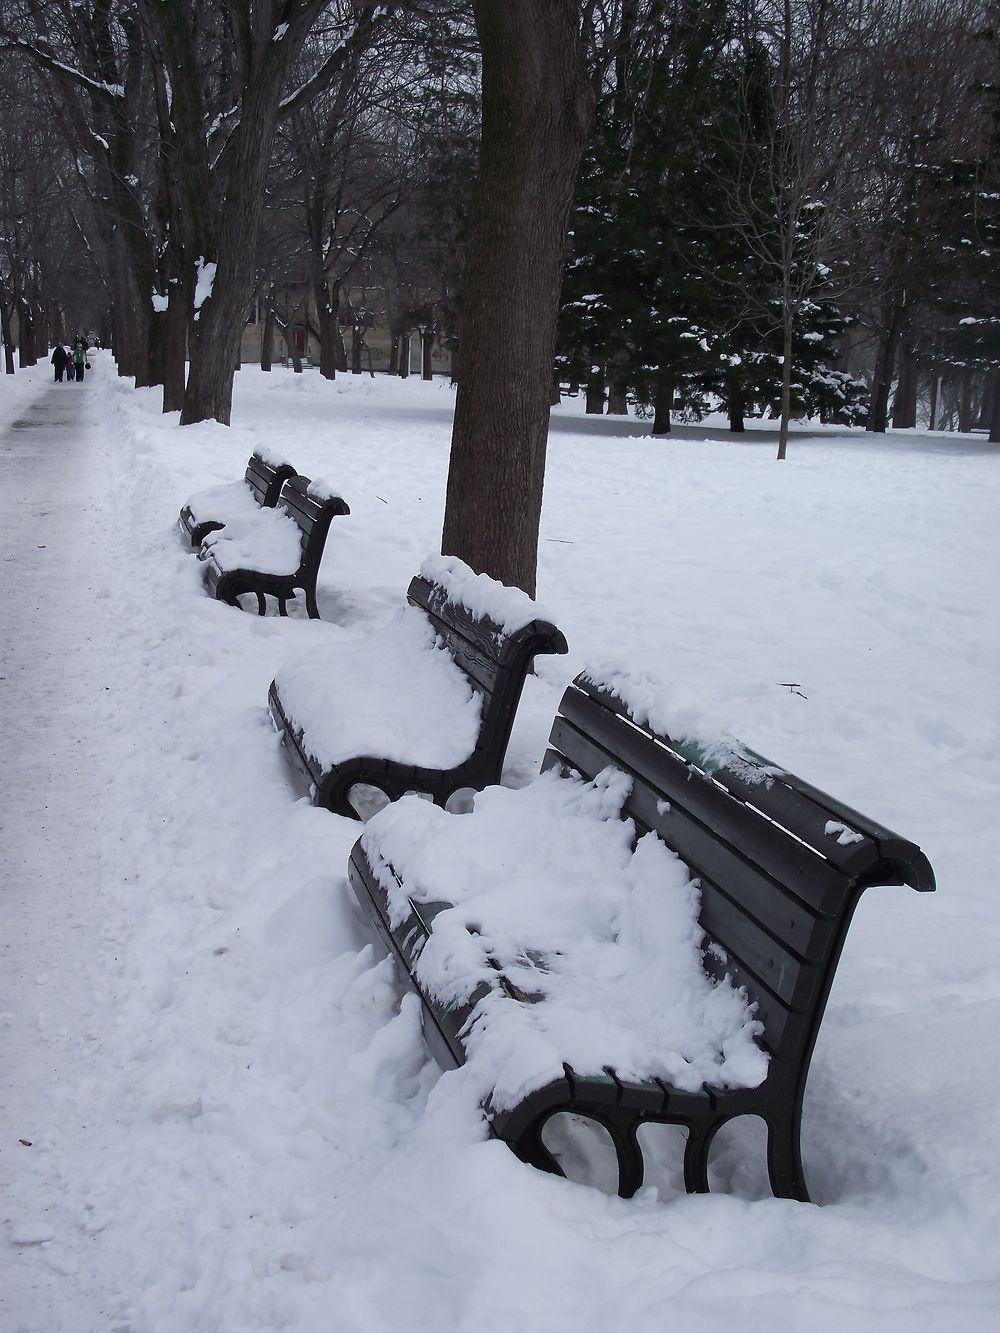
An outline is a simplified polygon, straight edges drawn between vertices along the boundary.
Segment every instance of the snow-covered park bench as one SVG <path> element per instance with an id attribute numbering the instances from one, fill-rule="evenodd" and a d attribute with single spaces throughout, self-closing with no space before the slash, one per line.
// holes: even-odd
<path id="1" fill-rule="evenodd" d="M 536 654 L 566 653 L 566 639 L 525 594 L 472 571 L 456 558 L 430 557 L 408 587 L 407 604 L 386 627 L 364 638 L 322 646 L 283 667 L 269 687 L 269 708 L 294 770 L 316 804 L 353 818 L 371 802 L 370 787 L 392 800 L 409 791 L 426 793 L 442 805 L 456 792 L 498 782 L 523 684 Z"/>
<path id="2" fill-rule="evenodd" d="M 266 595 L 277 598 L 280 615 L 287 616 L 287 601 L 295 596 L 296 588 L 304 592 L 309 617 L 319 619 L 315 586 L 327 536 L 333 517 L 350 513 L 347 503 L 327 487 L 297 474 L 284 481 L 276 508 L 261 508 L 236 525 L 231 533 L 229 527 L 206 535 L 198 555 L 204 563 L 203 580 L 209 595 L 237 607 L 239 595 L 255 593 L 260 616 L 266 614 Z"/>
<path id="3" fill-rule="evenodd" d="M 192 496 L 179 511 L 179 527 L 196 549 L 210 532 L 228 528 L 232 531 L 246 521 L 252 522 L 259 508 L 274 508 L 277 504 L 284 481 L 297 474 L 295 468 L 280 457 L 254 452 L 248 460 L 244 478 L 211 487 Z"/>
<path id="4" fill-rule="evenodd" d="M 617 1158 L 619 1194 L 629 1198 L 644 1180 L 639 1130 L 647 1121 L 685 1126 L 683 1182 L 689 1193 L 708 1190 L 708 1151 L 718 1129 L 731 1118 L 753 1114 L 767 1124 L 767 1170 L 774 1195 L 808 1201 L 798 1139 L 807 1070 L 852 913 L 866 886 L 904 883 L 924 892 L 935 888 L 931 866 L 918 847 L 732 742 L 677 741 L 669 736 L 694 728 L 647 679 L 603 673 L 603 680 L 580 674 L 562 697 L 539 778 L 517 791 L 492 786 L 477 796 L 472 814 L 451 814 L 409 796 L 375 815 L 352 851 L 348 872 L 354 892 L 421 997 L 428 1046 L 445 1069 L 465 1065 L 492 1129 L 523 1160 L 547 1171 L 561 1170 L 542 1134 L 549 1118 L 563 1111 L 590 1118 L 610 1136 Z"/>

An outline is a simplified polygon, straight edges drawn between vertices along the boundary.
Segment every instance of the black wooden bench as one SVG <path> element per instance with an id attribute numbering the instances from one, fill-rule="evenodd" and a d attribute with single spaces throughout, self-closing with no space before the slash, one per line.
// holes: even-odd
<path id="1" fill-rule="evenodd" d="M 238 596 L 250 593 L 256 594 L 259 615 L 266 614 L 266 595 L 277 598 L 280 616 L 287 616 L 287 600 L 294 598 L 296 588 L 304 591 L 309 618 L 319 618 L 316 596 L 316 582 L 329 527 L 334 517 L 349 514 L 349 507 L 341 497 L 315 491 L 309 478 L 294 474 L 283 485 L 278 503 L 274 511 L 260 509 L 256 523 L 241 527 L 237 537 L 228 538 L 225 530 L 217 534 L 209 534 L 201 546 L 198 557 L 204 562 L 203 577 L 205 586 L 210 595 L 231 605 L 239 606 Z M 255 554 L 255 542 L 264 553 L 276 526 L 287 521 L 296 526 L 298 533 L 283 564 Z"/>
<path id="2" fill-rule="evenodd" d="M 762 1046 L 769 1056 L 766 1078 L 755 1088 L 702 1087 L 698 1092 L 682 1091 L 657 1078 L 619 1078 L 613 1068 L 571 1068 L 500 1113 L 484 1102 L 490 1127 L 523 1161 L 558 1174 L 561 1169 L 541 1138 L 545 1122 L 565 1110 L 589 1117 L 609 1133 L 617 1153 L 619 1194 L 629 1198 L 643 1181 L 643 1158 L 636 1132 L 645 1121 L 685 1126 L 684 1183 L 688 1192 L 707 1191 L 709 1146 L 720 1127 L 735 1116 L 756 1115 L 767 1124 L 767 1170 L 774 1195 L 809 1201 L 799 1147 L 802 1101 L 810 1059 L 852 914 L 866 886 L 904 883 L 922 892 L 935 889 L 932 868 L 918 847 L 749 752 L 721 767 L 696 749 L 636 724 L 619 698 L 580 675 L 566 691 L 554 722 L 543 768 L 590 778 L 610 765 L 632 776 L 632 791 L 622 814 L 634 820 L 637 836 L 651 829 L 685 862 L 700 886 L 700 924 L 704 932 L 703 968 L 712 977 L 730 976 L 755 1004 Z M 413 970 L 447 902 L 426 902 L 426 888 L 415 903 L 400 875 L 373 850 L 374 859 L 402 890 L 406 917 L 392 926 L 387 893 L 362 843 L 378 849 L 378 816 L 352 850 L 348 874 L 356 896 L 422 998 L 427 1043 L 444 1069 L 466 1061 L 469 1032 L 484 996 L 512 1006 L 536 998 L 498 972 L 491 983 L 470 991 L 467 1001 L 447 1008 L 423 992 Z"/>
<path id="3" fill-rule="evenodd" d="M 567 645 L 563 634 L 547 620 L 534 619 L 510 633 L 487 617 L 477 618 L 463 605 L 451 600 L 445 587 L 419 575 L 413 578 L 407 592 L 408 603 L 429 618 L 439 646 L 445 649 L 480 699 L 479 729 L 472 748 L 459 762 L 442 769 L 364 751 L 331 762 L 311 751 L 305 719 L 293 716 L 283 696 L 281 675 L 270 684 L 268 703 L 274 724 L 281 736 L 293 769 L 315 804 L 354 818 L 360 813 L 351 800 L 351 789 L 359 785 L 376 789 L 391 800 L 408 791 L 427 793 L 441 806 L 456 792 L 469 788 L 476 790 L 499 781 L 512 726 L 525 679 L 537 654 L 566 653 Z M 333 662 L 329 663 L 328 710 L 334 718 L 351 706 Z M 420 715 L 421 699 L 417 695 L 406 700 L 408 711 Z"/>
<path id="4" fill-rule="evenodd" d="M 252 515 L 252 505 L 264 508 L 273 508 L 277 505 L 282 487 L 287 480 L 297 474 L 293 466 L 264 459 L 260 454 L 250 455 L 243 480 L 214 486 L 191 497 L 180 510 L 178 522 L 181 530 L 190 541 L 191 547 L 198 548 L 209 532 L 221 530 L 233 522 Z"/>

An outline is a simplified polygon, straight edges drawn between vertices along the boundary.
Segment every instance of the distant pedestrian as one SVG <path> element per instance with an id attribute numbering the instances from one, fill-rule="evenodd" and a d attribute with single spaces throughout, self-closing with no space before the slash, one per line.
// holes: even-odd
<path id="1" fill-rule="evenodd" d="M 72 353 L 72 360 L 76 381 L 81 383 L 84 379 L 84 375 L 86 364 L 86 353 L 85 348 L 82 342 L 75 342 Z"/>
<path id="2" fill-rule="evenodd" d="M 70 360 L 68 353 L 61 343 L 57 343 L 51 358 L 54 369 L 55 382 L 62 382 L 68 361 Z"/>

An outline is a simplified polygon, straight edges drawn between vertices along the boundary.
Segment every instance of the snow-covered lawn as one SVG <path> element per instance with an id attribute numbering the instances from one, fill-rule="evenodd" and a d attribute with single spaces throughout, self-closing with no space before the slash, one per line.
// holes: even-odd
<path id="1" fill-rule="evenodd" d="M 343 643 L 385 625 L 440 534 L 453 398 L 446 384 L 240 372 L 232 426 L 179 427 L 99 353 L 83 386 L 50 386 L 50 369 L 0 379 L 0 422 L 11 423 L 62 393 L 79 420 L 53 434 L 37 457 L 71 488 L 70 505 L 25 488 L 28 431 L 3 434 L 5 663 L 0 1010 L 0 1326 L 4 1333 L 489 1333 L 627 1330 L 993 1332 L 1000 1317 L 1000 915 L 1000 720 L 997 690 L 1000 452 L 978 437 L 799 430 L 782 465 L 766 429 L 735 439 L 710 423 L 653 442 L 637 420 L 586 419 L 576 401 L 553 413 L 537 595 L 570 641 L 569 657 L 540 659 L 515 726 L 504 781 L 518 787 L 533 777 L 562 688 L 585 663 L 613 658 L 651 672 L 753 749 L 921 844 L 938 874 L 937 894 L 871 889 L 852 926 L 814 1059 L 804 1113 L 804 1164 L 818 1207 L 770 1199 L 760 1161 L 721 1147 L 712 1197 L 677 1197 L 665 1176 L 629 1202 L 530 1170 L 486 1134 L 464 1073 L 441 1076 L 422 1048 L 418 1012 L 353 909 L 344 869 L 360 826 L 296 799 L 264 702 L 274 672 L 314 645 Z M 272 447 L 347 499 L 352 513 L 333 524 L 319 580 L 320 622 L 247 615 L 208 600 L 174 523 L 191 492 L 238 477 L 256 445 Z"/>

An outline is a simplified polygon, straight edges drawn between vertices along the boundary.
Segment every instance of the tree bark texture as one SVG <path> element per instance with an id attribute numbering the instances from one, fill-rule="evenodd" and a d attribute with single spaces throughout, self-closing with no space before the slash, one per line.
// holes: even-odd
<path id="1" fill-rule="evenodd" d="M 431 381 L 433 377 L 433 366 L 432 357 L 434 333 L 431 328 L 421 330 L 422 376 L 423 381 Z"/>
<path id="2" fill-rule="evenodd" d="M 652 430 L 653 435 L 669 434 L 671 429 L 671 413 L 675 389 L 673 379 L 666 370 L 661 370 L 657 377 L 655 389 L 654 406 L 654 418 Z"/>
<path id="3" fill-rule="evenodd" d="M 903 334 L 907 313 L 900 304 L 894 303 L 880 341 L 873 381 L 867 431 L 883 433 L 887 430 L 889 397 L 894 373 L 898 345 Z"/>
<path id="4" fill-rule="evenodd" d="M 786 458 L 791 408 L 791 387 L 793 359 L 794 310 L 786 305 L 784 322 L 783 339 L 782 388 L 778 446 L 776 458 L 779 462 Z"/>
<path id="5" fill-rule="evenodd" d="M 271 300 L 269 295 L 267 302 L 261 344 L 260 367 L 263 372 L 270 372 L 272 368 L 273 344 L 275 325 L 275 316 Z"/>
<path id="6" fill-rule="evenodd" d="M 591 371 L 586 388 L 586 414 L 592 414 L 603 415 L 605 406 L 605 380 L 603 372 L 599 368 Z"/>
<path id="7" fill-rule="evenodd" d="M 916 424 L 918 381 L 918 368 L 912 344 L 908 342 L 901 349 L 899 371 L 893 401 L 892 424 L 894 429 L 914 428 Z"/>
<path id="8" fill-rule="evenodd" d="M 475 570 L 534 595 L 557 314 L 568 218 L 592 103 L 579 36 L 579 6 L 572 0 L 476 0 L 473 8 L 482 51 L 482 129 L 476 210 L 466 271 L 462 331 L 462 373 L 458 386 L 441 551 L 458 556 Z"/>
<path id="9" fill-rule="evenodd" d="M 992 383 L 993 397 L 989 436 L 989 443 L 1000 443 L 1000 372 L 994 372 L 992 376 Z"/>

